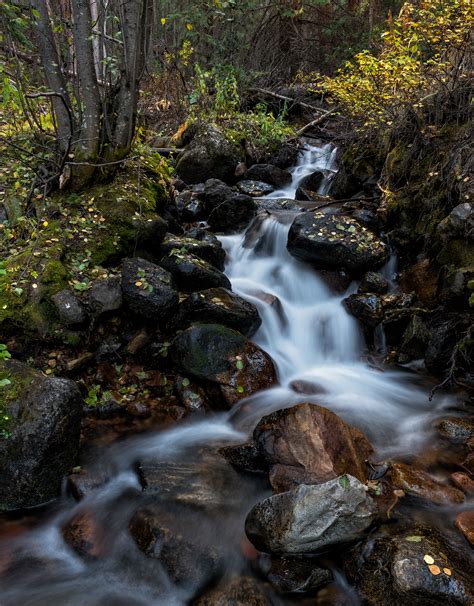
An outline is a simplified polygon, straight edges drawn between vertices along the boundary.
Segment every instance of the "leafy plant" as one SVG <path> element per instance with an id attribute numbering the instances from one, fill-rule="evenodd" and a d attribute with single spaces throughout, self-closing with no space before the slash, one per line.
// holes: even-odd
<path id="1" fill-rule="evenodd" d="M 6 360 L 11 358 L 11 355 L 6 345 L 0 343 L 0 360 Z"/>

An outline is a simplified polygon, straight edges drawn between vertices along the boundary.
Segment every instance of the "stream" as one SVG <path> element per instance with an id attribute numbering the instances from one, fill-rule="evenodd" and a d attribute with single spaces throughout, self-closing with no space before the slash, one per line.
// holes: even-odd
<path id="1" fill-rule="evenodd" d="M 252 339 L 274 359 L 280 384 L 243 400 L 230 411 L 188 420 L 169 430 L 128 439 L 90 457 L 103 482 L 78 503 L 65 491 L 62 500 L 29 524 L 27 532 L 13 532 L 0 543 L 0 571 L 7 565 L 9 573 L 0 577 L 0 606 L 87 606 L 184 605 L 205 588 L 209 574 L 203 563 L 209 553 L 218 553 L 218 576 L 253 573 L 253 562 L 257 558 L 244 534 L 244 520 L 251 507 L 271 492 L 263 478 L 238 473 L 215 451 L 220 445 L 243 443 L 259 419 L 270 412 L 308 400 L 332 410 L 365 433 L 376 451 L 375 459 L 411 456 L 428 447 L 432 433 L 432 421 L 455 403 L 455 397 L 439 393 L 430 401 L 428 397 L 432 384 L 409 368 L 388 368 L 365 352 L 364 338 L 356 320 L 346 312 L 340 301 L 358 288 L 354 282 L 345 294 L 335 294 L 316 270 L 290 256 L 286 248 L 288 230 L 297 211 L 271 211 L 253 221 L 245 233 L 219 237 L 227 254 L 226 272 L 234 291 L 258 307 L 263 323 Z M 199 547 L 188 555 L 188 572 L 171 576 L 158 560 L 144 555 L 128 532 L 128 521 L 141 506 L 156 507 L 160 520 L 172 515 L 171 525 L 188 543 Z M 327 194 L 336 166 L 336 150 L 331 144 L 305 149 L 292 173 L 292 183 L 269 198 L 294 198 L 300 179 L 318 169 L 327 175 L 318 193 Z M 89 516 L 101 530 L 99 552 L 88 558 L 81 557 L 63 540 L 62 529 L 71 519 Z M 158 473 L 173 476 L 175 483 L 168 491 L 159 486 L 143 491 L 135 467 L 145 461 Z M 341 577 L 336 575 L 350 605 L 359 603 Z M 396 260 L 392 257 L 383 271 L 391 281 Z M 283 605 L 296 603 L 293 599 L 274 595 L 274 603 Z"/>

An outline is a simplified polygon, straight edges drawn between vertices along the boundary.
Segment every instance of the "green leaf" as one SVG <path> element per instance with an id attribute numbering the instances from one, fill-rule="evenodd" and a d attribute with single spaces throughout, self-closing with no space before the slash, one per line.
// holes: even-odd
<path id="1" fill-rule="evenodd" d="M 339 483 L 344 490 L 348 490 L 350 487 L 350 483 L 349 479 L 347 475 L 344 475 L 339 478 Z"/>
<path id="2" fill-rule="evenodd" d="M 0 381 L 0 387 L 5 387 L 11 384 L 11 381 L 9 379 L 5 378 L 1 380 Z"/>
<path id="3" fill-rule="evenodd" d="M 416 543 L 421 542 L 423 537 L 418 535 L 416 535 L 406 536 L 405 540 L 409 542 L 413 542 Z"/>
<path id="4" fill-rule="evenodd" d="M 237 360 L 236 362 L 236 366 L 238 370 L 242 370 L 244 368 L 244 364 L 242 360 Z"/>
<path id="5" fill-rule="evenodd" d="M 188 387 L 190 384 L 190 380 L 188 378 L 184 378 L 182 382 L 182 386 L 184 387 Z"/>

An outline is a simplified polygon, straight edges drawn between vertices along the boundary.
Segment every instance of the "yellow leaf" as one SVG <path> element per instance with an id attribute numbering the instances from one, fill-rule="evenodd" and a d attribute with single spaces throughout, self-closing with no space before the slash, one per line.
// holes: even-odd
<path id="1" fill-rule="evenodd" d="M 167 18 L 161 18 L 161 24 L 164 26 L 165 25 L 167 20 L 165 19 Z"/>
<path id="2" fill-rule="evenodd" d="M 448 568 L 443 568 L 443 572 L 448 576 L 451 576 L 452 575 L 452 571 Z"/>
<path id="3" fill-rule="evenodd" d="M 43 227 L 48 227 L 49 224 L 48 221 L 43 221 Z"/>
<path id="4" fill-rule="evenodd" d="M 431 556 L 427 554 L 423 558 L 425 562 L 426 563 L 430 565 L 434 564 L 434 558 Z"/>
<path id="5" fill-rule="evenodd" d="M 135 286 L 140 287 L 144 284 L 140 281 L 136 281 L 135 284 Z"/>
<path id="6" fill-rule="evenodd" d="M 431 565 L 428 567 L 430 571 L 434 576 L 438 576 L 441 572 L 441 569 L 436 565 Z"/>
<path id="7" fill-rule="evenodd" d="M 186 28 L 190 31 L 193 30 L 193 25 L 191 23 L 187 23 L 189 24 L 186 24 Z"/>

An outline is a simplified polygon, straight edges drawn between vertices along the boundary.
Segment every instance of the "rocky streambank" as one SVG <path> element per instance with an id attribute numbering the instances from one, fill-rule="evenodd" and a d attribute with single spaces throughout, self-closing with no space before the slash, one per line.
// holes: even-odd
<path id="1" fill-rule="evenodd" d="M 278 297 L 264 290 L 252 291 L 252 302 L 233 291 L 225 271 L 226 253 L 218 237 L 235 235 L 250 226 L 243 245 L 262 257 L 272 254 L 272 244 L 258 228 L 269 216 L 290 223 L 286 247 L 291 256 L 317 275 L 357 322 L 365 338 L 364 357 L 382 373 L 386 364 L 425 363 L 426 395 L 454 377 L 461 388 L 470 388 L 467 335 L 472 317 L 465 298 L 467 285 L 441 271 L 434 280 L 433 260 L 428 256 L 412 260 L 388 228 L 397 229 L 383 214 L 374 173 L 345 158 L 327 197 L 317 192 L 330 173 L 317 169 L 300 181 L 296 201 L 277 196 L 292 180 L 293 149 L 265 158 L 249 158 L 216 129 L 208 126 L 197 132 L 176 164 L 177 175 L 165 196 L 155 200 L 145 218 L 127 223 L 128 245 L 108 253 L 103 277 L 92 280 L 84 290 L 40 276 L 41 300 L 32 290 L 25 319 L 42 313 L 38 327 L 20 321 L 6 330 L 7 352 L 0 363 L 0 507 L 4 517 L 0 535 L 21 537 L 0 551 L 0 584 L 9 590 L 9 605 L 28 601 L 17 572 L 24 566 L 29 527 L 42 524 L 24 512 L 62 497 L 60 518 L 52 523 L 65 550 L 80 561 L 90 582 L 97 570 L 109 567 L 116 579 L 126 570 L 125 603 L 155 603 L 159 596 L 205 606 L 294 603 L 296 596 L 321 604 L 350 603 L 351 590 L 339 581 L 343 574 L 364 604 L 471 604 L 474 598 L 471 559 L 474 423 L 463 391 L 450 411 L 435 416 L 425 450 L 381 459 L 367 434 L 325 405 L 325 388 L 305 378 L 291 382 L 292 399 L 269 414 L 258 414 L 252 396 L 276 393 L 281 379 L 277 361 L 253 340 L 269 308 L 275 312 L 282 333 L 288 321 Z M 69 578 L 67 571 L 51 569 L 51 552 L 43 544 L 23 581 L 41 578 L 42 592 Z M 463 221 L 471 218 L 465 203 L 450 210 L 435 229 L 445 248 L 460 240 Z M 96 582 L 90 604 L 119 603 L 113 589 Z M 398 251 L 401 261 L 398 277 L 387 271 L 387 262 Z M 238 426 L 249 410 L 257 419 L 251 428 Z M 144 602 L 134 592 L 134 586 L 146 588 Z M 81 586 L 71 584 L 72 596 L 81 595 Z M 455 289 L 459 306 L 450 311 Z"/>

